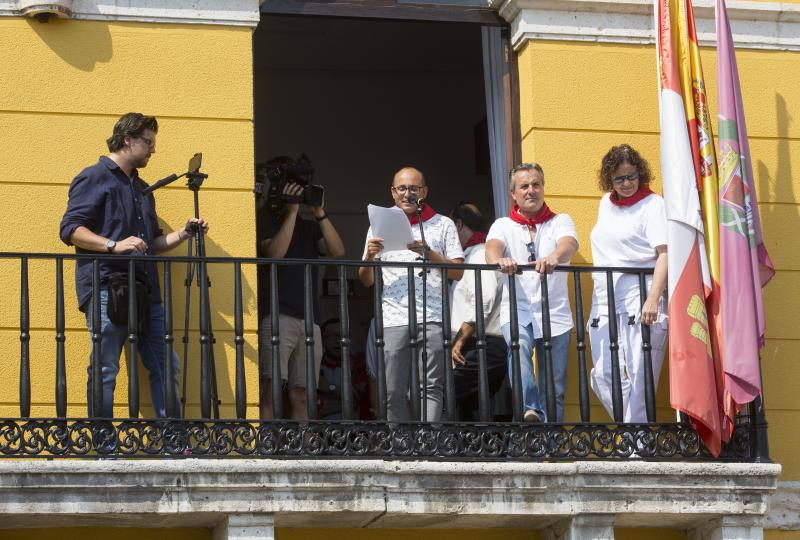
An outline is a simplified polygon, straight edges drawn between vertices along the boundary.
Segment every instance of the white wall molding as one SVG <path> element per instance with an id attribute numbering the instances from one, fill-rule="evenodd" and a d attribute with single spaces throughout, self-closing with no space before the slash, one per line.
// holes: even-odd
<path id="1" fill-rule="evenodd" d="M 512 44 L 517 50 L 528 40 L 558 40 L 645 44 L 654 44 L 653 0 L 493 0 L 492 4 L 512 27 Z M 728 12 L 737 48 L 749 48 L 800 51 L 800 4 L 780 2 L 758 2 L 739 0 L 727 0 Z M 698 36 L 701 45 L 716 45 L 716 36 L 714 14 L 714 0 L 693 0 Z"/>
<path id="2" fill-rule="evenodd" d="M 60 460 L 0 461 L 0 510 L 5 528 L 35 527 L 46 521 L 50 527 L 102 524 L 113 514 L 116 525 L 136 527 L 216 527 L 226 514 L 273 516 L 275 527 L 469 527 L 545 528 L 568 517 L 603 514 L 619 527 L 670 527 L 690 530 L 711 519 L 738 515 L 758 521 L 766 514 L 782 468 L 778 464 L 596 461 L 552 463 L 522 462 L 450 462 L 361 460 L 209 459 L 92 461 Z M 595 517 L 582 525 L 603 525 Z"/>
<path id="3" fill-rule="evenodd" d="M 72 19 L 116 21 L 170 23 L 181 24 L 200 24 L 255 27 L 260 19 L 259 0 L 86 0 L 72 0 Z M 0 1 L 0 16 L 20 16 L 18 1 Z"/>

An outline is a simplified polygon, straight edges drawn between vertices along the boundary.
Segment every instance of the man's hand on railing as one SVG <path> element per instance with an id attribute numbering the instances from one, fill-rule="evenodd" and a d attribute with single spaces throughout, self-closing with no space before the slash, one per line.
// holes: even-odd
<path id="1" fill-rule="evenodd" d="M 559 263 L 559 260 L 555 253 L 551 253 L 532 262 L 531 264 L 539 274 L 551 274 Z"/>
<path id="2" fill-rule="evenodd" d="M 517 262 L 513 258 L 505 257 L 497 259 L 496 264 L 500 265 L 500 272 L 507 274 L 516 274 L 518 267 Z"/>

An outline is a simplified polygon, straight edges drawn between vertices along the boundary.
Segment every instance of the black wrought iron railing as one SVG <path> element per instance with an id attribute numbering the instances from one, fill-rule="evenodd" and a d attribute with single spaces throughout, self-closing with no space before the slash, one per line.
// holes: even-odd
<path id="1" fill-rule="evenodd" d="M 461 279 L 475 279 L 476 347 L 478 358 L 478 421 L 458 421 L 451 354 L 452 342 L 448 286 L 442 287 L 441 340 L 444 358 L 443 418 L 401 422 L 388 421 L 385 349 L 382 296 L 382 266 L 407 268 L 409 290 L 413 290 L 420 269 L 438 272 L 445 268 L 438 264 L 317 260 L 283 260 L 219 257 L 151 257 L 160 266 L 163 286 L 165 366 L 175 350 L 173 274 L 176 264 L 186 268 L 188 283 L 196 271 L 199 285 L 198 354 L 191 354 L 189 333 L 183 332 L 183 370 L 199 359 L 199 378 L 187 383 L 199 396 L 199 417 L 185 417 L 186 385 L 183 390 L 184 411 L 179 410 L 175 371 L 165 368 L 165 418 L 140 418 L 138 362 L 128 361 L 128 418 L 104 418 L 101 364 L 96 360 L 102 353 L 100 290 L 107 286 L 100 277 L 103 262 L 128 260 L 128 290 L 136 290 L 136 266 L 142 257 L 24 253 L 0 253 L 2 265 L 19 264 L 19 280 L 7 271 L 2 279 L 8 287 L 19 283 L 19 417 L 0 419 L 0 455 L 15 457 L 226 457 L 347 457 L 485 459 L 712 459 L 689 422 L 656 421 L 656 398 L 648 326 L 642 326 L 646 423 L 623 423 L 622 372 L 618 361 L 619 339 L 616 324 L 613 273 L 637 274 L 641 297 L 646 297 L 646 269 L 563 266 L 555 270 L 571 275 L 572 306 L 575 319 L 579 422 L 524 423 L 520 361 L 531 361 L 520 357 L 515 278 L 508 276 L 511 361 L 510 365 L 511 417 L 501 418 L 494 414 L 487 367 L 487 345 L 479 270 L 496 269 L 489 265 L 450 265 L 473 271 Z M 270 318 L 270 340 L 258 339 L 271 349 L 271 377 L 263 361 L 254 361 L 258 367 L 258 402 L 270 395 L 271 417 L 248 418 L 244 312 L 243 284 L 243 268 L 259 266 L 269 269 L 271 313 L 279 312 L 278 267 L 286 265 L 301 270 L 304 282 L 307 420 L 289 420 L 284 412 L 285 389 L 281 382 L 279 317 Z M 92 261 L 92 296 L 90 306 L 92 360 L 91 417 L 68 417 L 67 379 L 86 375 L 67 371 L 67 330 L 65 322 L 65 263 L 82 259 Z M 318 419 L 313 308 L 312 266 L 337 268 L 341 361 L 339 393 L 341 420 Z M 591 418 L 587 355 L 586 321 L 581 275 L 603 271 L 607 276 L 613 411 L 611 422 Z M 376 398 L 373 417 L 365 417 L 354 403 L 348 271 L 364 266 L 373 267 L 374 349 Z M 55 342 L 54 395 L 36 395 L 36 403 L 54 403 L 54 416 L 31 418 L 31 295 L 55 296 L 54 328 L 42 326 L 34 332 L 51 334 Z M 220 418 L 214 346 L 211 303 L 223 297 L 233 305 L 233 358 L 235 379 L 232 385 L 235 418 Z M 764 412 L 756 405 L 738 417 L 732 436 L 719 459 L 731 461 L 768 461 Z M 542 276 L 542 320 L 546 417 L 556 418 L 555 389 L 547 276 Z M 140 341 L 136 295 L 131 293 L 128 305 L 127 358 L 136 358 Z M 410 399 L 415 418 L 421 418 L 428 398 L 423 385 L 410 384 Z M 418 350 L 416 307 L 410 294 L 409 317 L 410 352 L 415 358 Z M 234 287 L 206 287 L 211 265 L 217 275 L 230 270 Z M 29 264 L 36 260 L 38 274 L 47 273 L 43 286 L 31 292 Z M 417 363 L 409 361 L 413 381 L 421 380 Z M 6 320 L 12 300 L 7 297 L 1 302 Z M 185 305 L 186 323 L 191 309 L 188 290 Z M 5 350 L 5 363 L 15 361 Z"/>

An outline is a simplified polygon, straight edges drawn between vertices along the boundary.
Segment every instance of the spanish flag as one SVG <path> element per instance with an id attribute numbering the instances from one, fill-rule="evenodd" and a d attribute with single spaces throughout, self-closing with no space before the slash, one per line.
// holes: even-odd
<path id="1" fill-rule="evenodd" d="M 686 414 L 712 454 L 718 457 L 721 447 L 721 432 L 718 376 L 719 366 L 715 365 L 713 350 L 716 330 L 706 307 L 707 298 L 713 298 L 714 289 L 707 250 L 702 200 L 704 155 L 713 157 L 713 136 L 707 123 L 705 136 L 701 136 L 701 121 L 703 104 L 697 102 L 693 84 L 702 83 L 702 70 L 700 66 L 690 0 L 655 0 L 659 79 L 661 172 L 668 225 L 669 339 L 670 399 L 672 407 Z M 692 67 L 693 55 L 697 64 Z"/>

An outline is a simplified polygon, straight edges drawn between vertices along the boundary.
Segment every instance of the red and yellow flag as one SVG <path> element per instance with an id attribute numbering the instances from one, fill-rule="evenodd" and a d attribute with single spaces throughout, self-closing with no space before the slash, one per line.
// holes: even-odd
<path id="1" fill-rule="evenodd" d="M 713 140 L 705 100 L 705 94 L 690 0 L 655 0 L 660 93 L 661 163 L 664 195 L 668 225 L 669 306 L 670 332 L 669 336 L 670 398 L 672 406 L 688 415 L 709 451 L 715 456 L 719 455 L 722 440 L 717 375 L 719 366 L 715 365 L 713 350 L 717 332 L 713 310 L 710 319 L 705 300 L 713 298 L 714 287 L 708 259 L 714 260 L 706 251 L 706 228 L 713 229 L 713 223 L 704 226 L 704 206 L 701 202 L 701 192 L 709 193 L 706 182 L 713 182 L 716 177 L 716 168 L 713 162 Z M 710 210 L 705 219 L 714 219 L 715 211 Z M 713 253 L 714 248 L 715 236 L 709 235 Z"/>

